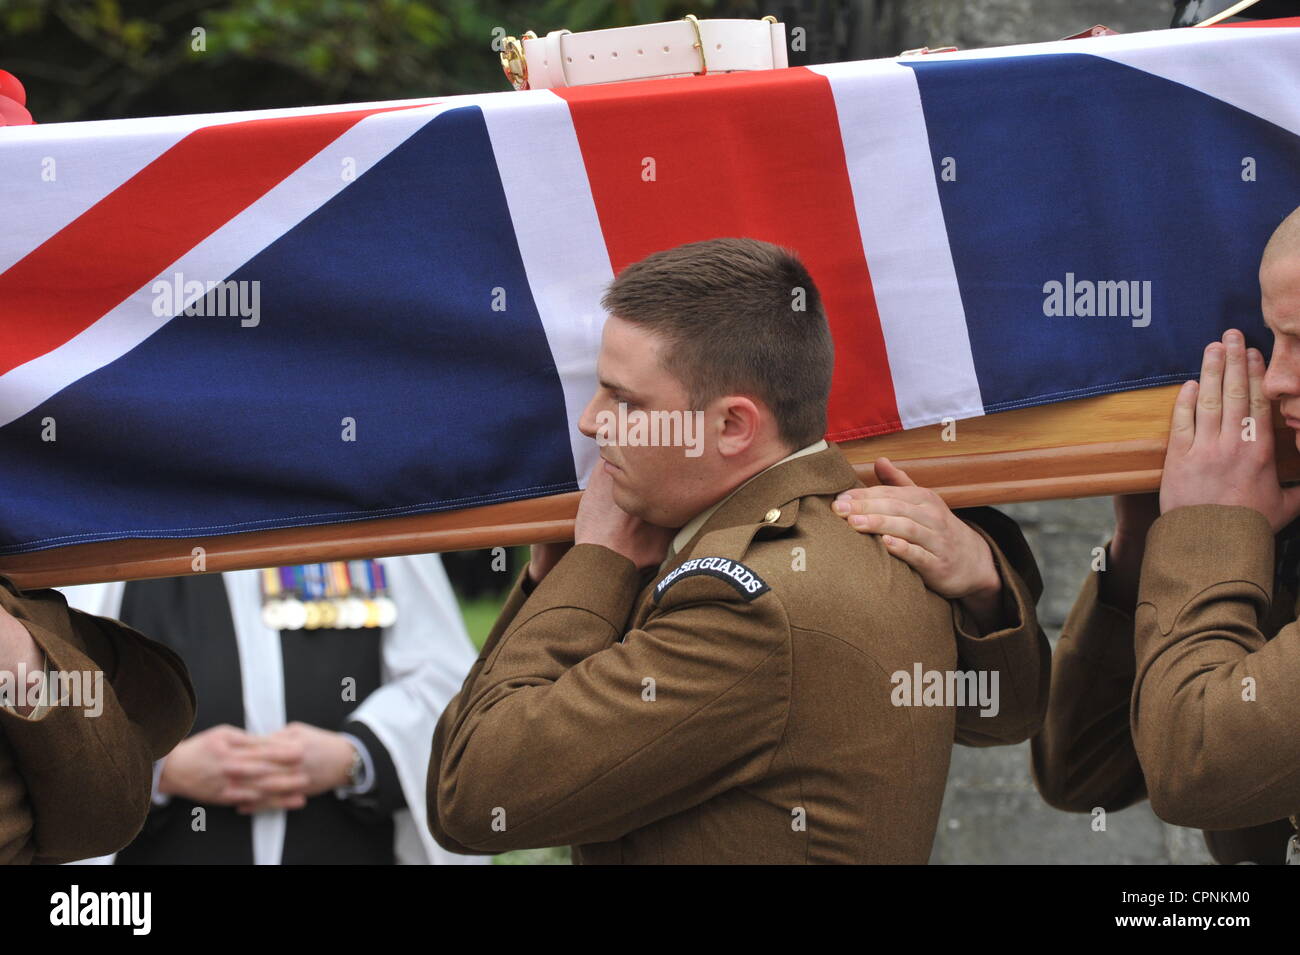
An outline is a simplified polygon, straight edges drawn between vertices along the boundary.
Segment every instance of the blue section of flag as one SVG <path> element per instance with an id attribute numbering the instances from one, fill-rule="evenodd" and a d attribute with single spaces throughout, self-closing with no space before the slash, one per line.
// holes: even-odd
<path id="1" fill-rule="evenodd" d="M 1198 374 L 1202 347 L 1233 325 L 1268 356 L 1272 341 L 1261 320 L 1256 273 L 1261 252 L 1274 227 L 1300 203 L 1300 136 L 1181 84 L 1087 53 L 957 61 L 909 60 L 918 80 L 938 187 L 985 408 L 989 412 L 1183 380 Z M 1150 282 L 1150 325 L 1135 328 L 1139 316 L 1045 316 L 1046 283 L 1081 282 Z M 1243 180 L 1247 159 L 1253 162 L 1255 180 Z"/>
<path id="2" fill-rule="evenodd" d="M 577 489 L 562 387 L 528 286 L 482 113 L 467 106 L 440 115 L 229 278 L 260 283 L 260 324 L 241 328 L 240 317 L 177 317 L 126 356 L 91 374 L 0 431 L 0 486 L 23 491 L 6 495 L 0 554 L 125 537 L 186 537 L 428 512 Z M 46 418 L 54 418 L 57 441 L 39 439 Z M 355 441 L 343 441 L 347 418 L 355 423 Z"/>

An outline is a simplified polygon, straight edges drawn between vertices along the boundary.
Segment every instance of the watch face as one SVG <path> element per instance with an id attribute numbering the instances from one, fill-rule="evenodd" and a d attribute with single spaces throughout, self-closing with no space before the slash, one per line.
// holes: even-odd
<path id="1" fill-rule="evenodd" d="M 360 753 L 354 750 L 353 758 L 348 771 L 348 781 L 350 786 L 356 786 L 360 781 L 364 765 L 363 760 Z"/>

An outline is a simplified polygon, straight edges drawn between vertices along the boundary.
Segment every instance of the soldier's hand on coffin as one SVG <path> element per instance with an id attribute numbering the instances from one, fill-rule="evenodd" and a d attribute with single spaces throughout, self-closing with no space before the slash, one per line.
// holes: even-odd
<path id="1" fill-rule="evenodd" d="M 1265 359 L 1257 349 L 1247 349 L 1241 332 L 1229 328 L 1222 341 L 1209 344 L 1204 351 L 1200 382 L 1185 382 L 1175 401 L 1160 493 L 1161 513 L 1180 507 L 1204 504 L 1236 505 L 1254 508 L 1267 518 L 1275 533 L 1300 514 L 1300 488 L 1282 489 L 1275 468 L 1271 405 L 1264 392 Z"/>
<path id="2" fill-rule="evenodd" d="M 297 808 L 305 802 L 301 794 L 309 781 L 307 775 L 298 768 L 303 758 L 302 746 L 282 743 L 273 745 L 237 727 L 223 724 L 198 733 L 180 742 L 165 759 L 159 782 L 160 792 L 184 797 L 196 802 L 229 805 L 261 804 L 273 799 L 288 803 L 280 808 Z"/>
<path id="3" fill-rule="evenodd" d="M 630 559 L 639 569 L 659 565 L 666 556 L 668 547 L 676 531 L 650 524 L 623 511 L 614 500 L 612 478 L 604 468 L 603 460 L 597 462 L 581 499 L 575 525 L 575 544 L 588 543 L 603 546 Z"/>
<path id="4" fill-rule="evenodd" d="M 996 614 L 1002 584 L 989 546 L 977 532 L 954 515 L 935 491 L 917 486 L 903 470 L 881 457 L 873 464 L 880 486 L 851 489 L 839 495 L 832 508 L 860 532 L 879 535 L 887 549 L 915 569 L 929 589 L 949 599 L 962 600 L 981 622 Z"/>

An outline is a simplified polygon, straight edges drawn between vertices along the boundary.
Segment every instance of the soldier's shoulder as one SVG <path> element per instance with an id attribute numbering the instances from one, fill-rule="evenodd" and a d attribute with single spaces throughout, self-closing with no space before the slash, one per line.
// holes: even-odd
<path id="1" fill-rule="evenodd" d="M 710 578 L 734 590 L 736 598 L 750 602 L 770 593 L 789 591 L 791 581 L 799 578 L 805 568 L 802 564 L 810 548 L 817 550 L 823 567 L 835 566 L 862 571 L 861 551 L 872 549 L 872 544 L 830 512 L 829 502 L 810 497 L 774 504 L 756 516 L 753 521 L 708 532 L 701 537 L 689 558 L 658 582 L 654 596 L 657 603 L 686 582 Z"/>
<path id="2" fill-rule="evenodd" d="M 703 548 L 681 563 L 656 583 L 651 598 L 658 607 L 688 599 L 713 598 L 750 603 L 771 592 L 772 588 L 768 579 L 738 556 L 711 552 Z"/>

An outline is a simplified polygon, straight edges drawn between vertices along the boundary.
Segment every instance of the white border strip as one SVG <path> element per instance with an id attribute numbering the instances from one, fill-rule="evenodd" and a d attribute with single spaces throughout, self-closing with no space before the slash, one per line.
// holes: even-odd
<path id="1" fill-rule="evenodd" d="M 1021 56 L 1073 54 L 1094 55 L 1157 75 L 1201 92 L 1288 129 L 1296 130 L 1299 113 L 1295 91 L 1300 75 L 1300 29 L 1291 27 L 1247 27 L 1162 30 L 926 55 L 895 62 L 947 62 Z"/>
<path id="2" fill-rule="evenodd" d="M 599 453 L 594 441 L 577 430 L 578 420 L 597 388 L 596 363 L 605 316 L 599 305 L 600 295 L 614 277 L 568 103 L 549 90 L 513 92 L 510 96 L 481 102 L 530 288 L 543 325 L 564 392 L 571 447 L 579 486 L 584 488 Z"/>
<path id="3" fill-rule="evenodd" d="M 985 414 L 950 249 L 915 74 L 910 68 L 888 60 L 868 63 L 822 65 L 808 68 L 827 77 L 834 95 L 860 233 L 881 322 L 898 409 L 904 430 L 936 423 L 945 417 L 968 418 Z"/>

